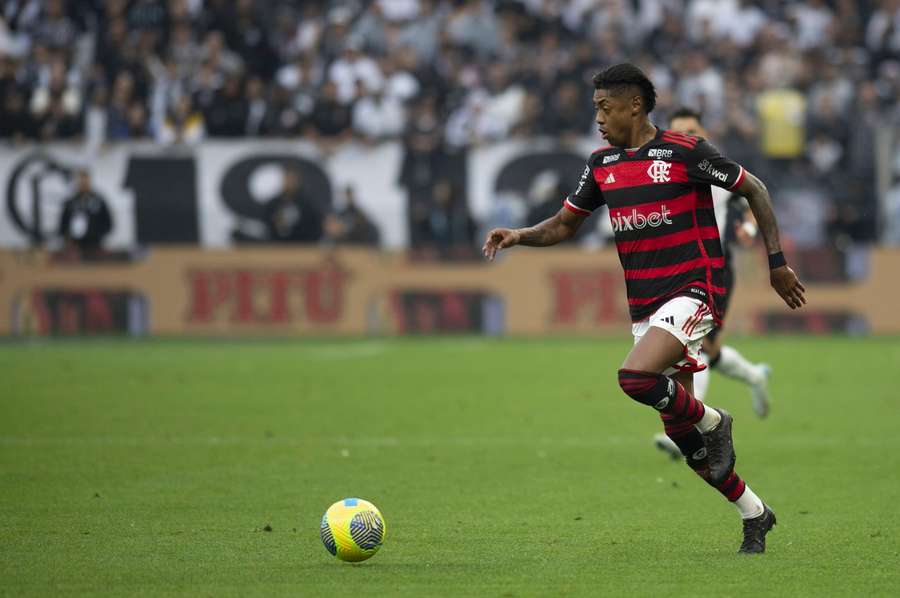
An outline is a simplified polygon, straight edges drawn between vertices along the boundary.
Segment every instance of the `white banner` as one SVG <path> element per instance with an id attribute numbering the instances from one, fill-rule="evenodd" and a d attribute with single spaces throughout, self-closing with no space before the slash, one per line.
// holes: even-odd
<path id="1" fill-rule="evenodd" d="M 254 140 L 249 141 L 210 141 L 193 148 L 167 148 L 145 142 L 107 146 L 96 155 L 87 155 L 81 145 L 54 144 L 0 149 L 0 184 L 5 198 L 0 211 L 0 247 L 24 247 L 35 243 L 52 245 L 60 239 L 57 233 L 63 202 L 74 193 L 75 173 L 84 168 L 90 171 L 94 190 L 106 200 L 113 217 L 113 229 L 103 245 L 110 249 L 128 249 L 142 243 L 197 243 L 207 247 L 232 247 L 236 238 L 263 238 L 262 206 L 281 190 L 284 167 L 293 166 L 301 170 L 306 193 L 318 201 L 341 207 L 346 186 L 353 187 L 359 205 L 380 230 L 383 248 L 404 248 L 408 243 L 407 192 L 399 180 L 405 150 L 400 142 L 370 146 L 346 144 L 327 154 L 306 141 Z M 513 193 L 525 204 L 537 177 L 550 170 L 571 191 L 595 142 L 579 140 L 565 146 L 550 140 L 508 141 L 472 150 L 468 156 L 465 188 L 473 217 L 482 224 L 491 224 L 494 197 L 501 192 Z"/>

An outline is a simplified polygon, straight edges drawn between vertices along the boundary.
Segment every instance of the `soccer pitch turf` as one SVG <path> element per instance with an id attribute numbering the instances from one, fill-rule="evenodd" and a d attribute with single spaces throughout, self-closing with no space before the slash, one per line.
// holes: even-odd
<path id="1" fill-rule="evenodd" d="M 899 595 L 900 589 L 900 403 L 895 376 L 900 365 L 900 339 L 767 337 L 731 341 L 750 358 L 774 365 L 772 417 L 762 422 L 752 415 L 748 389 L 715 374 L 708 399 L 734 413 L 738 471 L 775 510 L 779 520 L 763 557 L 739 557 L 740 521 L 735 509 L 682 464 L 671 462 L 651 446 L 651 435 L 660 429 L 656 414 L 623 396 L 614 376 L 631 340 L 485 340 L 477 338 L 329 342 L 323 341 L 242 342 L 112 341 L 0 345 L 0 595 L 290 596 L 640 596 L 644 595 L 795 596 Z M 319 540 L 319 518 L 332 502 L 353 495 L 373 501 L 387 518 L 388 536 L 379 554 L 358 566 L 330 557 Z"/>

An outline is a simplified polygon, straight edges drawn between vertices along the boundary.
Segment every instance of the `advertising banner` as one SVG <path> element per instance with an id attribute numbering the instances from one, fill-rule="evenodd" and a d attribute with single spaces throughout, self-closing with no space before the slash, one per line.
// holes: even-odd
<path id="1" fill-rule="evenodd" d="M 411 261 L 405 252 L 260 248 L 237 250 L 202 250 L 193 246 L 156 247 L 134 262 L 66 262 L 44 252 L 0 250 L 0 335 L 45 335 L 139 333 L 194 336 L 304 336 L 463 333 L 534 335 L 622 335 L 630 332 L 621 266 L 614 251 L 516 248 L 493 263 L 471 262 L 451 263 Z M 769 286 L 767 267 L 761 252 L 742 254 L 739 265 L 739 285 L 728 314 L 727 329 L 741 332 L 786 331 L 900 334 L 900 314 L 890 302 L 876 299 L 899 294 L 900 250 L 881 250 L 868 255 L 868 276 L 855 281 L 807 283 L 809 303 L 803 310 L 790 311 Z"/>

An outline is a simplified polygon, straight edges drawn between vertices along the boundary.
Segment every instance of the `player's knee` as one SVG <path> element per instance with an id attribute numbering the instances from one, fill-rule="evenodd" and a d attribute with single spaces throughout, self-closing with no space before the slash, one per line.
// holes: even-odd
<path id="1" fill-rule="evenodd" d="M 618 381 L 621 388 L 626 395 L 643 404 L 653 407 L 658 410 L 664 409 L 671 398 L 670 385 L 671 380 L 665 375 L 656 373 L 622 368 L 618 372 Z"/>

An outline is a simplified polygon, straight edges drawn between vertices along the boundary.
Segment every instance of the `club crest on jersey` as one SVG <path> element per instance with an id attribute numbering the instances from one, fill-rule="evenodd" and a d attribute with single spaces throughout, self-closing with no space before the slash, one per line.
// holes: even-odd
<path id="1" fill-rule="evenodd" d="M 654 160 L 652 164 L 648 168 L 647 173 L 655 183 L 669 182 L 671 179 L 670 175 L 671 163 L 660 160 Z"/>
<path id="2" fill-rule="evenodd" d="M 671 212 L 664 203 L 659 212 L 652 212 L 646 215 L 639 213 L 636 209 L 632 209 L 631 213 L 627 215 L 621 211 L 614 214 L 610 211 L 610 216 L 613 232 L 639 230 L 648 227 L 656 228 L 664 224 L 673 224 L 670 216 Z"/>

